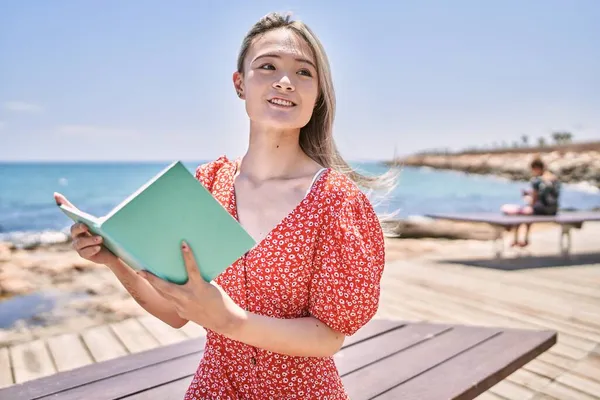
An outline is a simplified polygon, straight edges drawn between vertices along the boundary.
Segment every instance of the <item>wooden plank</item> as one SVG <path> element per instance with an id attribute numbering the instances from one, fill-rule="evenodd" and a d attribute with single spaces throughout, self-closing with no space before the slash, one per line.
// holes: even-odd
<path id="1" fill-rule="evenodd" d="M 78 370 L 76 375 L 71 371 L 67 371 L 48 378 L 42 378 L 28 386 L 14 385 L 0 394 L 14 400 L 29 399 L 35 399 L 59 392 L 64 392 L 88 382 L 104 381 L 116 375 L 125 374 L 129 371 L 164 362 L 179 357 L 192 354 L 197 358 L 196 365 L 200 358 L 205 341 L 204 337 L 197 339 L 190 339 L 178 344 L 156 348 L 150 351 L 145 351 L 124 357 L 86 366 Z M 390 323 L 383 321 L 379 323 L 375 322 L 376 328 L 370 328 L 370 323 L 355 334 L 356 338 L 370 335 L 403 324 L 395 321 Z M 92 338 L 88 331 L 88 339 Z"/>
<path id="2" fill-rule="evenodd" d="M 79 367 L 93 363 L 93 360 L 88 351 L 83 344 L 78 334 L 64 334 L 58 336 L 52 337 L 47 340 L 48 347 L 56 365 L 57 371 L 64 371 Z"/>
<path id="3" fill-rule="evenodd" d="M 588 352 L 569 346 L 564 344 L 559 341 L 552 349 L 554 354 L 561 355 L 567 358 L 570 358 L 576 360 L 582 360 L 587 356 Z"/>
<path id="4" fill-rule="evenodd" d="M 109 326 L 104 325 L 88 329 L 81 334 L 83 340 L 95 361 L 104 361 L 123 356 L 127 354 L 127 352 L 123 345 L 115 336 Z"/>
<path id="5" fill-rule="evenodd" d="M 183 399 L 193 377 L 193 373 L 192 375 L 167 383 L 163 385 L 124 397 L 121 399 L 132 400 L 153 400 L 157 399 L 166 400 L 179 400 Z"/>
<path id="6" fill-rule="evenodd" d="M 102 389 L 102 395 L 111 398 L 125 396 L 132 394 L 136 394 L 136 396 L 148 396 L 144 398 L 163 398 L 162 393 L 171 391 L 163 388 L 159 386 L 163 383 L 171 382 L 174 379 L 188 382 L 195 371 L 200 360 L 201 355 L 190 355 L 178 359 L 176 363 L 171 360 L 145 368 L 139 369 L 126 374 L 112 377 L 110 381 L 110 389 Z M 376 321 L 371 329 L 365 327 L 357 333 L 357 338 L 370 335 L 379 334 L 389 328 L 399 326 L 399 323 L 395 322 L 391 324 L 383 322 L 378 324 Z M 60 398 L 69 399 L 75 399 L 97 390 L 95 387 L 96 383 L 92 383 L 84 388 L 76 388 L 66 393 Z M 425 333 L 433 332 L 444 328 L 429 326 Z M 100 380 L 97 385 L 103 385 Z M 152 385 L 147 385 L 150 380 Z M 154 370 L 149 372 L 148 368 Z M 160 376 L 159 380 L 155 376 Z M 179 385 L 184 385 L 180 381 Z M 140 392 L 146 388 L 146 391 Z"/>
<path id="7" fill-rule="evenodd" d="M 535 395 L 535 396 L 527 400 L 565 400 L 563 399 L 558 399 L 554 397 L 544 394 L 539 394 L 539 393 Z"/>
<path id="8" fill-rule="evenodd" d="M 66 392 L 74 388 L 94 382 L 109 381 L 112 376 L 128 374 L 128 372 L 152 365 L 157 365 L 173 359 L 178 359 L 188 355 L 194 355 L 194 357 L 201 357 L 206 338 L 190 339 L 190 340 L 174 345 L 160 347 L 152 350 L 128 355 L 128 356 L 88 365 L 75 370 L 70 370 L 20 385 L 13 385 L 0 391 L 0 398 L 5 398 L 13 400 L 35 400 L 61 392 Z"/>
<path id="9" fill-rule="evenodd" d="M 527 323 L 532 328 L 552 329 L 591 341 L 596 342 L 600 341 L 600 332 L 593 329 L 582 327 L 568 321 L 573 316 L 565 316 L 558 319 L 548 319 L 548 308 L 540 309 L 533 308 L 529 299 L 514 302 L 506 300 L 505 293 L 498 293 L 499 298 L 491 297 L 491 291 L 486 290 L 485 299 L 476 293 L 465 291 L 463 286 L 460 290 L 454 287 L 442 286 L 425 289 L 421 286 L 425 283 L 422 278 L 406 276 L 404 284 L 411 283 L 397 288 L 400 293 L 410 293 L 414 295 L 409 300 L 420 301 L 416 299 L 429 298 L 438 300 L 445 306 L 460 306 L 492 316 L 503 316 L 508 320 Z M 511 310 L 514 305 L 518 312 Z M 511 290 L 511 298 L 514 295 Z M 546 307 L 552 307 L 549 303 Z"/>
<path id="10" fill-rule="evenodd" d="M 490 391 L 487 391 L 476 397 L 474 400 L 507 400 L 506 398 L 496 394 Z"/>
<path id="11" fill-rule="evenodd" d="M 461 309 L 453 309 L 449 310 L 445 308 L 447 304 L 436 304 L 435 302 L 431 301 L 427 307 L 434 307 L 439 310 L 441 315 L 445 317 L 445 320 L 459 320 L 464 323 L 470 324 L 485 325 L 481 319 L 475 318 L 462 318 L 462 314 Z M 574 361 L 567 360 L 561 356 L 554 356 L 552 361 L 558 366 L 554 367 L 559 371 L 552 376 L 555 377 L 566 370 L 569 362 L 573 363 Z M 530 382 L 530 385 L 539 385 L 546 384 L 546 379 L 542 376 L 540 376 L 537 383 Z M 402 306 L 406 306 L 413 300 L 404 301 L 401 298 Z M 517 383 L 518 383 L 514 377 L 510 376 L 506 379 Z M 404 309 L 399 311 L 401 316 L 405 314 Z M 430 300 L 423 295 L 419 297 L 425 300 Z M 494 321 L 499 323 L 493 326 L 502 325 L 501 321 Z M 482 316 L 488 318 L 487 314 Z M 540 357 L 550 354 L 546 353 Z M 538 359 L 533 362 L 538 362 L 539 358 Z M 392 306 L 396 308 L 396 305 Z M 551 365 L 552 368 L 555 365 Z M 525 366 L 526 369 L 529 366 Z"/>
<path id="12" fill-rule="evenodd" d="M 578 364 L 578 360 L 570 359 L 560 355 L 555 354 L 548 352 L 540 355 L 538 359 L 547 363 L 555 365 L 560 367 L 565 370 L 569 370 L 573 368 Z"/>
<path id="13" fill-rule="evenodd" d="M 408 325 L 395 329 L 374 337 L 357 345 L 345 347 L 334 355 L 334 359 L 341 375 L 348 374 L 386 357 L 397 353 L 418 343 L 431 340 L 434 336 L 445 333 L 452 328 L 448 326 L 416 323 Z"/>
<path id="14" fill-rule="evenodd" d="M 552 379 L 542 376 L 528 370 L 521 368 L 510 375 L 511 381 L 534 391 L 538 392 L 544 387 L 551 383 Z M 497 389 L 495 392 L 498 393 Z"/>
<path id="15" fill-rule="evenodd" d="M 14 381 L 12 371 L 9 354 L 9 351 L 7 347 L 2 347 L 0 350 L 0 388 L 5 387 L 12 385 Z"/>
<path id="16" fill-rule="evenodd" d="M 378 335 L 383 334 L 387 332 L 407 325 L 407 322 L 403 321 L 399 321 L 378 319 L 374 319 L 360 329 L 353 335 L 346 338 L 343 344 L 344 348 L 371 338 Z"/>
<path id="17" fill-rule="evenodd" d="M 542 393 L 552 396 L 558 399 L 565 399 L 588 400 L 597 400 L 598 397 L 587 394 L 565 385 L 559 382 L 554 382 L 542 389 Z"/>
<path id="18" fill-rule="evenodd" d="M 485 324 L 481 319 L 475 318 L 471 318 L 465 317 L 461 315 L 461 309 L 457 307 L 453 308 L 447 304 L 439 305 L 439 312 L 452 317 L 450 317 L 445 319 L 456 320 L 465 324 L 475 324 L 480 325 Z M 570 360 L 563 357 L 565 356 L 552 354 L 552 348 L 549 353 L 546 353 L 539 357 L 550 357 L 549 362 L 557 365 L 561 365 L 563 369 L 567 369 L 566 366 L 569 362 L 573 363 L 577 362 L 574 360 Z M 494 320 L 494 322 L 498 322 L 493 326 L 499 326 L 503 325 L 501 320 L 499 321 Z M 416 301 L 412 299 L 410 300 L 406 300 L 405 303 L 409 304 Z M 482 318 L 494 318 L 489 315 L 483 315 Z"/>
<path id="19" fill-rule="evenodd" d="M 173 381 L 190 377 L 197 369 L 199 363 L 202 356 L 201 352 L 186 355 L 156 364 L 151 365 L 133 370 L 127 373 L 111 376 L 110 379 L 97 380 L 84 385 L 75 387 L 70 390 L 60 394 L 60 400 L 74 400 L 89 399 L 92 393 L 95 400 L 107 400 L 118 399 L 138 393 L 145 390 L 156 388 Z"/>
<path id="20" fill-rule="evenodd" d="M 545 362 L 538 357 L 523 367 L 524 369 L 535 373 L 539 375 L 548 379 L 553 380 L 560 375 L 565 372 L 565 369 L 555 365 Z"/>
<path id="21" fill-rule="evenodd" d="M 10 357 L 12 361 L 15 383 L 25 382 L 34 379 L 53 374 L 57 371 L 50 357 L 50 355 L 43 340 L 39 339 L 31 342 L 16 345 L 10 348 Z"/>
<path id="22" fill-rule="evenodd" d="M 398 385 L 407 380 L 415 377 L 434 367 L 445 360 L 452 358 L 496 334 L 494 330 L 463 327 L 457 327 L 402 351 L 380 360 L 367 368 L 363 368 L 344 375 L 342 379 L 344 386 L 352 399 L 370 399 Z M 445 396 L 439 396 L 435 399 L 448 398 Z M 406 398 L 421 398 L 408 395 Z M 397 396 L 393 399 L 404 398 Z"/>
<path id="23" fill-rule="evenodd" d="M 493 387 L 494 393 L 508 399 L 528 399 L 535 395 L 535 391 L 532 390 L 510 381 L 502 380 Z"/>
<path id="24" fill-rule="evenodd" d="M 507 331 L 490 339 L 467 351 L 463 352 L 452 359 L 436 366 L 425 374 L 420 375 L 398 386 L 378 397 L 379 400 L 388 399 L 403 399 L 436 400 L 442 398 L 451 398 L 456 400 L 471 399 L 488 389 L 531 360 L 554 344 L 557 337 L 552 333 L 531 333 L 515 331 Z"/>
<path id="25" fill-rule="evenodd" d="M 589 379 L 568 372 L 556 378 L 556 381 L 592 396 L 596 395 L 600 397 L 600 382 Z M 596 379 L 600 381 L 600 376 L 596 376 Z"/>
<path id="26" fill-rule="evenodd" d="M 151 315 L 138 317 L 138 320 L 150 333 L 161 345 L 167 345 L 177 343 L 188 339 L 186 335 L 177 329 L 170 326 L 162 321 Z"/>
<path id="27" fill-rule="evenodd" d="M 117 337 L 124 345 L 130 354 L 151 349 L 156 347 L 160 344 L 136 318 L 130 318 L 110 325 L 111 329 Z"/>
<path id="28" fill-rule="evenodd" d="M 569 372 L 571 372 L 577 375 L 600 383 L 600 358 L 589 357 L 578 364 Z"/>
<path id="29" fill-rule="evenodd" d="M 412 287 L 424 286 L 434 288 L 437 293 L 442 293 L 458 299 L 470 300 L 475 306 L 482 296 L 481 289 L 471 291 L 465 290 L 465 286 L 481 287 L 485 288 L 485 297 L 488 305 L 501 306 L 509 305 L 528 313 L 532 317 L 540 314 L 545 315 L 553 315 L 567 321 L 563 316 L 568 316 L 571 321 L 585 322 L 595 318 L 600 318 L 600 313 L 597 307 L 580 302 L 566 302 L 559 296 L 552 292 L 539 290 L 523 284 L 522 277 L 517 274 L 492 274 L 480 268 L 464 267 L 444 263 L 443 268 L 426 264 L 421 264 L 418 269 L 410 270 L 402 269 L 394 270 L 394 275 Z M 511 297 L 505 296 L 507 283 L 511 285 Z M 573 304 L 578 304 L 574 309 Z"/>
<path id="30" fill-rule="evenodd" d="M 573 329 L 563 324 L 559 325 L 548 321 L 541 321 L 518 312 L 504 311 L 497 306 L 487 306 L 481 304 L 490 301 L 480 299 L 476 302 L 464 300 L 450 295 L 437 293 L 433 290 L 426 290 L 422 288 L 398 286 L 395 290 L 404 294 L 408 298 L 397 298 L 395 301 L 418 305 L 423 310 L 431 312 L 431 302 L 436 303 L 436 310 L 454 318 L 460 317 L 460 321 L 464 323 L 474 323 L 479 325 L 485 321 L 493 321 L 500 326 L 507 326 L 515 328 L 542 329 L 551 329 L 561 332 L 561 340 L 565 341 L 569 335 L 582 338 L 587 344 L 583 350 L 589 351 L 589 346 L 596 342 L 593 337 L 583 337 L 588 335 L 577 329 Z M 600 340 L 600 332 L 590 332 L 589 336 L 595 333 Z"/>

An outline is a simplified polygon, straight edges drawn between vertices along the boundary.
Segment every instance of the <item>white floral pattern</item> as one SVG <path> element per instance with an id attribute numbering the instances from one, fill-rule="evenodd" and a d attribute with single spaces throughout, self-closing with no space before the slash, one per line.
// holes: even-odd
<path id="1" fill-rule="evenodd" d="M 383 236 L 377 217 L 370 203 L 362 191 L 344 175 L 332 169 L 327 169 L 316 181 L 304 199 L 257 245 L 218 276 L 215 280 L 238 305 L 253 313 L 282 319 L 314 316 L 332 328 L 350 336 L 371 319 L 377 310 L 385 256 Z M 208 329 L 204 354 L 185 396 L 186 400 L 209 399 L 348 399 L 332 357 L 294 357 L 271 352 L 229 339 Z M 196 170 L 196 177 L 237 220 L 237 212 L 233 185 L 237 162 L 222 156 L 215 160 L 199 166 Z"/>

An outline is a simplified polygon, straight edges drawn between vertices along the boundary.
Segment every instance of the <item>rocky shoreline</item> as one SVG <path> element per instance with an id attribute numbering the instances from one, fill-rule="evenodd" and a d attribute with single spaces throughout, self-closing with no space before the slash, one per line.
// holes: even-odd
<path id="1" fill-rule="evenodd" d="M 546 164 L 549 169 L 560 177 L 562 182 L 576 184 L 587 187 L 592 190 L 600 190 L 600 142 L 580 148 L 574 147 L 539 149 L 522 149 L 510 151 L 471 152 L 435 154 L 417 154 L 386 163 L 406 166 L 427 167 L 437 169 L 460 171 L 475 174 L 489 174 L 503 177 L 512 180 L 521 181 L 528 180 L 530 176 L 529 164 L 534 157 L 539 156 Z"/>

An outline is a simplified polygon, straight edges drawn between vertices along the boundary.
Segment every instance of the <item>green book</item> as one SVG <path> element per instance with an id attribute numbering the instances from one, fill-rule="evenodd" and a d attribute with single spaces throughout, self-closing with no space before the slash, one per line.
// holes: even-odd
<path id="1" fill-rule="evenodd" d="M 181 162 L 177 161 L 168 166 L 127 198 L 104 217 L 97 217 L 64 205 L 59 206 L 62 211 L 75 222 L 81 222 L 87 225 L 92 233 L 103 237 L 105 246 L 132 268 L 138 270 L 146 270 L 165 280 L 180 284 L 186 283 L 188 278 L 181 250 L 181 241 L 185 240 L 191 247 L 204 279 L 210 282 L 241 256 L 255 245 L 255 241 L 231 215 L 193 175 Z"/>

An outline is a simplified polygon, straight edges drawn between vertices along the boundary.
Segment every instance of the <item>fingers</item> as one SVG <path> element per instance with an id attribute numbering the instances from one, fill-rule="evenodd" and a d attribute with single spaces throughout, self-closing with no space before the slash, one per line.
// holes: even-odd
<path id="1" fill-rule="evenodd" d="M 65 196 L 57 192 L 54 193 L 54 198 L 58 206 L 63 204 L 72 208 L 76 208 L 73 204 L 68 201 Z"/>
<path id="2" fill-rule="evenodd" d="M 81 223 L 77 223 L 72 225 L 70 230 L 71 232 L 72 237 L 75 238 L 85 233 L 89 233 L 89 229 L 88 228 L 85 224 Z"/>
<path id="3" fill-rule="evenodd" d="M 186 269 L 188 276 L 188 280 L 196 279 L 201 277 L 198 266 L 196 261 L 192 250 L 186 242 L 182 241 L 181 247 L 184 261 Z"/>
<path id="4" fill-rule="evenodd" d="M 100 248 L 102 241 L 102 236 L 78 236 L 73 242 L 73 248 L 78 251 L 91 247 L 96 247 Z"/>
<path id="5" fill-rule="evenodd" d="M 96 246 L 92 246 L 86 247 L 78 251 L 81 257 L 88 259 L 92 257 L 98 253 L 101 249 L 101 246 L 97 245 Z"/>

